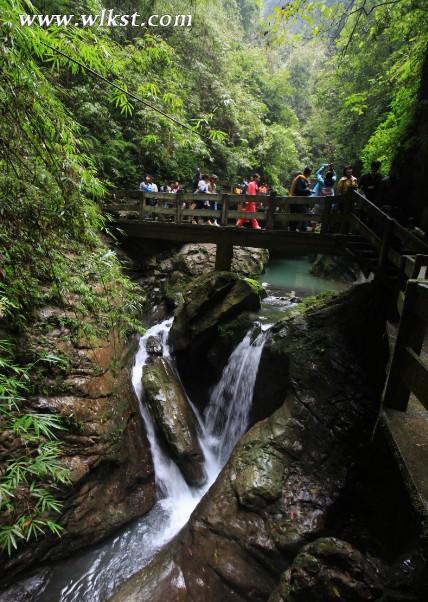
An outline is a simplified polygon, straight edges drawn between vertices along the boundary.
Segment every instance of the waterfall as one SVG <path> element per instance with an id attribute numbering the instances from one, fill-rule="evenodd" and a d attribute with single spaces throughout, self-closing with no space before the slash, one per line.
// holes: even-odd
<path id="1" fill-rule="evenodd" d="M 174 320 L 170 319 L 150 328 L 140 340 L 132 373 L 132 383 L 140 404 L 141 413 L 145 424 L 152 455 L 159 500 L 148 514 L 135 522 L 126 526 L 119 534 L 115 534 L 107 541 L 86 551 L 78 556 L 59 563 L 53 572 L 45 589 L 32 597 L 33 602 L 101 602 L 109 598 L 116 589 L 136 572 L 148 564 L 159 550 L 170 541 L 187 522 L 199 501 L 214 482 L 237 442 L 247 429 L 258 365 L 267 333 L 257 334 L 258 326 L 251 330 L 230 356 L 219 382 L 212 392 L 203 418 L 189 400 L 196 417 L 199 429 L 199 441 L 205 461 L 206 484 L 200 488 L 189 487 L 176 464 L 168 455 L 160 444 L 152 418 L 145 405 L 142 378 L 143 369 L 148 360 L 147 340 L 154 335 L 162 340 L 164 358 L 172 358 L 167 339 Z M 16 592 L 0 595 L 0 602 L 14 602 Z"/>
<path id="2" fill-rule="evenodd" d="M 239 439 L 244 435 L 249 425 L 249 417 L 260 359 L 268 332 L 263 331 L 254 338 L 254 331 L 252 328 L 231 355 L 218 383 L 211 393 L 210 401 L 205 414 L 205 424 L 211 447 L 215 447 L 215 454 L 221 467 L 225 464 Z"/>
<path id="3" fill-rule="evenodd" d="M 152 419 L 144 403 L 142 380 L 143 369 L 148 359 L 148 354 L 146 349 L 146 345 L 149 338 L 155 336 L 161 340 L 163 347 L 163 357 L 170 357 L 170 353 L 167 341 L 168 335 L 172 324 L 172 320 L 168 320 L 148 330 L 146 334 L 140 340 L 139 349 L 136 356 L 132 374 L 132 383 L 140 404 L 140 410 L 145 424 L 152 455 L 154 467 L 156 483 L 162 498 L 174 497 L 178 497 L 188 489 L 182 476 L 180 471 L 174 462 L 169 458 L 160 445 L 157 437 Z"/>
<path id="4" fill-rule="evenodd" d="M 161 542 L 166 542 L 184 526 L 199 501 L 218 476 L 221 469 L 227 461 L 235 445 L 246 431 L 249 424 L 249 417 L 260 358 L 267 335 L 266 330 L 256 334 L 257 325 L 250 330 L 231 355 L 219 381 L 212 391 L 203 419 L 189 399 L 199 427 L 199 442 L 204 455 L 207 483 L 201 488 L 192 488 L 185 481 L 178 467 L 162 448 L 159 442 L 153 421 L 144 403 L 144 394 L 141 380 L 144 366 L 148 358 L 146 347 L 148 339 L 153 336 L 159 337 L 162 341 L 164 357 L 170 358 L 171 354 L 168 344 L 168 336 L 173 320 L 168 320 L 148 330 L 141 339 L 133 370 L 132 382 L 140 403 L 141 412 L 145 423 L 153 459 L 157 487 L 162 498 L 160 502 L 168 513 L 169 519 L 163 531 L 159 536 Z"/>

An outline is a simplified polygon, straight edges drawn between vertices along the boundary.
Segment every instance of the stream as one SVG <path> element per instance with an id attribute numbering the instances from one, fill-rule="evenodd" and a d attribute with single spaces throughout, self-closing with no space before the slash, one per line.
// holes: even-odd
<path id="1" fill-rule="evenodd" d="M 346 283 L 314 276 L 310 272 L 312 264 L 308 257 L 299 257 L 287 258 L 275 257 L 270 259 L 264 273 L 257 279 L 263 285 L 267 293 L 267 297 L 263 300 L 259 318 L 262 323 L 274 323 L 282 319 L 285 310 L 302 298 L 316 295 L 328 291 L 334 291 L 339 292 L 349 287 Z"/>
<path id="2" fill-rule="evenodd" d="M 0 595 L 0 602 L 104 602 L 130 577 L 149 563 L 159 550 L 169 542 L 189 520 L 191 514 L 210 487 L 229 458 L 236 444 L 248 428 L 253 394 L 260 358 L 269 328 L 282 317 L 285 309 L 299 297 L 309 296 L 327 290 L 339 290 L 347 286 L 309 275 L 310 264 L 307 259 L 273 259 L 260 279 L 268 293 L 260 312 L 259 319 L 230 356 L 219 381 L 210 394 L 203 417 L 189 400 L 197 420 L 199 442 L 204 455 L 205 486 L 198 488 L 189 487 L 176 464 L 161 447 L 151 416 L 145 406 L 141 379 L 144 366 L 148 359 L 146 344 L 149 337 L 156 336 L 162 340 L 164 357 L 170 357 L 168 335 L 174 319 L 169 319 L 152 327 L 141 337 L 132 372 L 132 383 L 138 398 L 152 454 L 159 500 L 146 516 L 128 525 L 109 539 L 69 559 L 58 562 L 22 581 Z M 49 576 L 43 574 L 47 570 Z"/>

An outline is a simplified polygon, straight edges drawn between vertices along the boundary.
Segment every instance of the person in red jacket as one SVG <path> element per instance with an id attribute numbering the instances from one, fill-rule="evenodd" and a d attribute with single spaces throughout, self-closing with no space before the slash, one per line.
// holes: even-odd
<path id="1" fill-rule="evenodd" d="M 248 196 L 252 196 L 257 195 L 260 179 L 260 174 L 256 174 L 251 177 L 250 181 L 247 187 L 246 194 Z M 262 229 L 258 223 L 257 219 L 247 219 L 241 218 L 237 220 L 236 227 L 243 227 L 245 223 L 251 222 L 252 229 Z M 256 202 L 247 201 L 244 208 L 242 210 L 249 213 L 255 213 L 257 209 Z"/>

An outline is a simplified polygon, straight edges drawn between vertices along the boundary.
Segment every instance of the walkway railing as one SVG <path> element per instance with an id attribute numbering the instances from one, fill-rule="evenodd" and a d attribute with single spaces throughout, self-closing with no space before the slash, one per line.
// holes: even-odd
<path id="1" fill-rule="evenodd" d="M 348 212 L 348 228 L 353 232 L 362 235 L 379 253 L 378 269 L 384 269 L 388 261 L 400 270 L 403 254 L 411 255 L 416 254 L 428 254 L 428 244 L 375 205 L 354 190 L 350 196 L 351 202 L 351 208 Z"/>
<path id="2" fill-rule="evenodd" d="M 148 193 L 137 191 L 117 190 L 111 196 L 105 207 L 106 211 L 129 222 L 149 223 L 153 222 L 205 228 L 214 220 L 220 226 L 229 230 L 234 228 L 238 219 L 250 220 L 256 219 L 263 228 L 270 231 L 304 231 L 308 236 L 318 234 L 331 235 L 360 235 L 378 252 L 377 272 L 382 273 L 388 264 L 392 264 L 396 269 L 400 269 L 403 255 L 428 255 L 428 244 L 356 191 L 352 191 L 346 195 L 338 197 L 287 197 L 259 195 L 253 196 L 227 194 L 159 193 Z M 251 213 L 243 210 L 245 202 L 256 202 L 257 212 Z M 209 207 L 199 208 L 200 203 L 209 203 Z"/>
<path id="3" fill-rule="evenodd" d="M 413 392 L 428 411 L 428 362 L 421 354 L 427 332 L 428 314 L 428 280 L 408 280 L 396 342 L 384 391 L 383 400 L 384 406 L 398 410 L 406 411 L 410 395 Z"/>
<path id="4" fill-rule="evenodd" d="M 199 226 L 204 226 L 208 220 L 215 219 L 220 226 L 225 227 L 235 226 L 238 219 L 257 219 L 265 228 L 285 230 L 300 224 L 309 223 L 320 232 L 327 232 L 334 228 L 336 232 L 341 231 L 339 224 L 346 224 L 347 214 L 332 211 L 334 197 L 285 197 L 261 195 L 252 196 L 228 194 L 158 193 L 148 193 L 137 191 L 118 190 L 114 192 L 105 208 L 112 213 L 126 213 L 128 218 L 162 221 L 178 224 L 188 224 L 197 219 Z M 243 210 L 245 202 L 255 202 L 259 207 L 254 214 Z M 200 202 L 208 202 L 211 207 L 197 208 Z"/>

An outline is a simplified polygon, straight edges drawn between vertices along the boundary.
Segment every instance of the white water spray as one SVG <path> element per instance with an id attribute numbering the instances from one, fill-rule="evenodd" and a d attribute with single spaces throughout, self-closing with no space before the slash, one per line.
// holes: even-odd
<path id="1" fill-rule="evenodd" d="M 260 359 L 266 339 L 267 333 L 263 331 L 254 338 L 254 334 L 251 330 L 231 355 L 219 382 L 212 392 L 209 404 L 205 414 L 205 421 L 207 433 L 210 437 L 210 444 L 221 467 L 226 463 L 236 444 L 249 428 L 249 418 Z"/>
<path id="2" fill-rule="evenodd" d="M 149 338 L 153 336 L 160 338 L 163 346 L 163 356 L 171 359 L 168 338 L 173 319 L 151 327 L 140 340 L 132 374 L 132 382 L 139 402 L 151 450 L 160 500 L 147 515 L 127 527 L 100 547 L 90 549 L 74 560 L 69 559 L 57 569 L 47 587 L 33 597 L 34 602 L 101 602 L 109 598 L 121 584 L 149 563 L 160 549 L 169 542 L 188 521 L 192 512 L 208 489 L 214 482 L 237 442 L 247 429 L 258 366 L 266 335 L 249 333 L 231 355 L 218 384 L 213 390 L 203 419 L 190 401 L 199 426 L 199 441 L 205 461 L 206 484 L 200 488 L 189 487 L 177 466 L 160 444 L 153 421 L 145 405 L 142 384 L 143 369 L 149 357 L 146 347 Z M 10 595 L 0 595 L 0 602 L 16 602 L 12 591 Z"/>
<path id="3" fill-rule="evenodd" d="M 142 373 L 148 358 L 146 347 L 149 338 L 155 336 L 161 339 L 163 347 L 163 356 L 167 358 L 172 356 L 167 342 L 172 320 L 168 320 L 148 330 L 141 339 L 133 370 L 132 380 L 135 391 L 140 401 L 141 412 L 145 423 L 152 454 L 155 472 L 156 483 L 162 497 L 161 502 L 169 518 L 155 544 L 165 544 L 185 525 L 199 501 L 216 479 L 221 469 L 227 461 L 235 445 L 246 431 L 249 423 L 249 417 L 260 358 L 266 338 L 266 331 L 255 337 L 252 329 L 231 355 L 218 384 L 213 390 L 203 419 L 189 399 L 189 402 L 196 416 L 199 428 L 199 442 L 205 458 L 204 468 L 207 480 L 203 488 L 192 488 L 185 481 L 177 465 L 166 453 L 160 445 L 152 418 L 145 406 L 142 382 Z"/>

